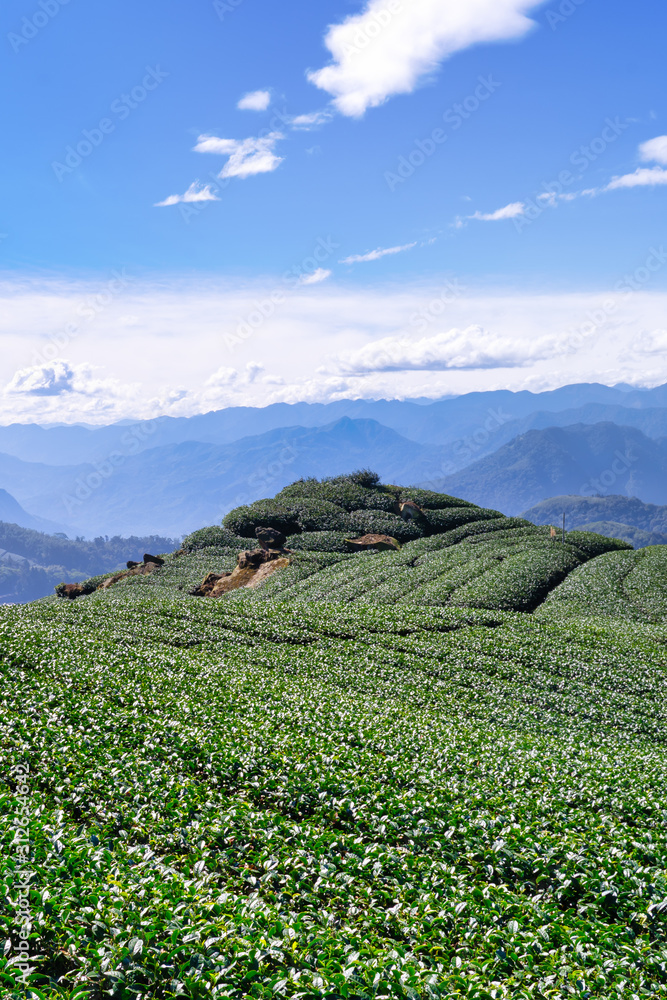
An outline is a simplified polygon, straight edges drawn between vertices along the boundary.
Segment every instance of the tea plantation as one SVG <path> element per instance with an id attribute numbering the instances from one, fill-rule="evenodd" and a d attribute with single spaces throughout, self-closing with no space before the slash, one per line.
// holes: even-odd
<path id="1" fill-rule="evenodd" d="M 416 522 L 393 524 L 397 490 L 350 481 L 295 484 L 273 501 L 231 513 L 223 527 L 198 531 L 159 569 L 73 601 L 54 599 L 0 610 L 2 869 L 0 997 L 92 998 L 176 997 L 427 998 L 655 998 L 667 996 L 667 648 L 665 562 L 660 546 L 636 552 L 606 538 L 572 532 L 563 544 L 546 530 L 453 499 L 405 491 L 425 512 Z M 288 531 L 293 563 L 254 591 L 239 590 L 214 601 L 188 593 L 207 573 L 231 570 L 258 522 Z M 344 539 L 386 524 L 401 551 L 349 553 Z M 17 834 L 22 814 L 29 818 L 29 846 Z"/>

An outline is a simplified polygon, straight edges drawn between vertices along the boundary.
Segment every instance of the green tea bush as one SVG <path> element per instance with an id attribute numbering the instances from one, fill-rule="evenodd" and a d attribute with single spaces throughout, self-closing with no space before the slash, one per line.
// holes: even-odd
<path id="1" fill-rule="evenodd" d="M 601 536 L 594 533 L 581 531 L 571 531 L 566 534 L 566 542 L 575 546 L 586 554 L 590 559 L 603 553 L 615 550 L 631 550 L 633 547 L 629 543 L 619 539 L 610 538 L 606 536 Z"/>
<path id="2" fill-rule="evenodd" d="M 345 531 L 349 529 L 349 520 L 345 512 L 333 503 L 313 498 L 293 499 L 286 498 L 281 500 L 261 500 L 249 506 L 236 508 L 224 518 L 223 525 L 230 531 L 244 537 L 254 537 L 256 527 L 271 527 L 288 534 L 295 534 L 304 531 Z"/>
<path id="3" fill-rule="evenodd" d="M 248 538 L 237 535 L 226 528 L 218 526 L 213 526 L 200 529 L 186 537 L 181 546 L 187 553 L 209 548 L 219 548 L 223 549 L 230 548 L 241 550 L 247 548 Z"/>
<path id="4" fill-rule="evenodd" d="M 436 492 L 415 487 L 400 488 L 399 497 L 401 501 L 413 500 L 422 510 L 436 510 L 445 509 L 451 507 L 457 508 L 466 507 L 475 507 L 475 505 L 460 499 Z"/>
<path id="5" fill-rule="evenodd" d="M 300 481 L 290 485 L 277 494 L 276 500 L 282 503 L 290 502 L 296 499 L 307 498 L 333 503 L 349 512 L 364 509 L 379 509 L 394 512 L 396 501 L 395 496 L 381 489 L 373 490 L 367 489 L 346 479 L 320 482 L 314 479 Z"/>
<path id="6" fill-rule="evenodd" d="M 503 516 L 498 512 L 475 507 L 465 506 L 443 509 L 430 509 L 424 511 L 424 519 L 428 527 L 428 531 L 434 533 L 443 533 L 465 524 L 475 521 L 494 520 Z"/>
<path id="7" fill-rule="evenodd" d="M 325 481 L 336 483 L 344 483 L 348 482 L 366 489 L 373 489 L 379 487 L 381 482 L 381 478 L 379 474 L 369 469 L 365 468 L 344 475 L 333 477 Z"/>
<path id="8" fill-rule="evenodd" d="M 376 533 L 388 535 L 395 538 L 400 542 L 406 542 L 421 537 L 423 532 L 420 526 L 415 522 L 406 522 L 396 515 L 386 511 L 372 510 L 356 511 L 350 514 L 351 530 L 360 535 Z"/>
<path id="9" fill-rule="evenodd" d="M 346 542 L 348 532 L 322 531 L 312 531 L 290 536 L 287 540 L 287 547 L 294 551 L 333 552 L 349 552 L 349 547 Z"/>
<path id="10" fill-rule="evenodd" d="M 248 603 L 246 594 L 218 602 L 130 587 L 79 600 L 0 609 L 1 742 L 4 766 L 0 775 L 1 993 L 10 998 L 145 1000 L 383 998 L 387 1000 L 626 1000 L 667 997 L 667 700 L 667 629 L 608 619 L 551 621 L 498 611 L 329 604 Z M 29 821 L 31 979 L 26 986 L 17 967 L 21 885 L 18 816 Z M 384 557 L 322 555 L 374 572 Z M 403 552 L 390 555 L 390 572 L 405 564 Z M 456 557 L 451 550 L 436 554 L 443 565 Z M 174 562 L 203 558 L 201 549 Z"/>

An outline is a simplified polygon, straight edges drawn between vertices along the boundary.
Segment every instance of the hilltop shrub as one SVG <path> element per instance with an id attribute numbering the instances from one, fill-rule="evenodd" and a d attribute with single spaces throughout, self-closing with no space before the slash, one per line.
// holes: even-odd
<path id="1" fill-rule="evenodd" d="M 226 516 L 223 523 L 228 530 L 247 538 L 254 537 L 256 527 L 270 527 L 281 531 L 288 535 L 301 533 L 303 531 L 345 531 L 349 529 L 349 519 L 345 512 L 335 504 L 320 500 L 305 498 L 298 500 L 261 500 L 249 506 L 237 508 Z"/>
<path id="2" fill-rule="evenodd" d="M 437 510 L 449 508 L 459 508 L 464 507 L 475 508 L 474 504 L 465 501 L 451 496 L 424 489 L 406 487 L 408 488 L 400 488 L 399 499 L 404 502 L 408 500 L 414 501 L 418 506 L 424 510 Z"/>
<path id="3" fill-rule="evenodd" d="M 442 533 L 471 522 L 478 521 L 494 520 L 502 516 L 499 512 L 475 507 L 464 506 L 435 510 L 425 510 L 424 515 L 429 531 L 435 533 Z"/>
<path id="4" fill-rule="evenodd" d="M 393 513 L 397 501 L 393 495 L 382 490 L 366 489 L 347 480 L 342 480 L 319 482 L 315 479 L 307 479 L 292 484 L 277 494 L 276 501 L 283 503 L 290 503 L 297 499 L 306 498 L 332 503 L 349 512 L 366 509 L 378 509 Z"/>
<path id="5" fill-rule="evenodd" d="M 348 482 L 362 487 L 366 489 L 372 489 L 380 486 L 381 478 L 379 474 L 369 469 L 365 468 L 344 475 L 333 477 L 326 481 L 337 483 L 343 483 Z"/>
<path id="6" fill-rule="evenodd" d="M 246 548 L 248 539 L 237 535 L 226 528 L 218 526 L 211 526 L 199 530 L 191 534 L 184 539 L 182 547 L 186 552 L 193 552 L 209 548 L 216 548 L 241 550 Z"/>
<path id="7" fill-rule="evenodd" d="M 586 554 L 589 558 L 593 558 L 606 552 L 632 550 L 633 546 L 629 543 L 622 540 L 599 535 L 591 532 L 577 531 L 573 531 L 566 534 L 566 540 L 568 544 L 575 545 L 578 549 Z"/>
<path id="8" fill-rule="evenodd" d="M 325 531 L 312 531 L 290 536 L 287 540 L 287 547 L 295 551 L 329 552 L 346 553 L 350 550 L 346 543 L 347 532 Z"/>
<path id="9" fill-rule="evenodd" d="M 389 535 L 395 538 L 400 542 L 406 542 L 423 536 L 423 530 L 414 522 L 406 522 L 394 514 L 379 509 L 371 510 L 356 511 L 349 515 L 353 529 L 360 535 L 376 533 Z"/>

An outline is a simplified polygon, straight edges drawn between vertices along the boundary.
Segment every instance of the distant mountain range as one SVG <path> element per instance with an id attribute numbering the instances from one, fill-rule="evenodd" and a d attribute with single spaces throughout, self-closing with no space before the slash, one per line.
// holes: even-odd
<path id="1" fill-rule="evenodd" d="M 599 423 L 591 426 L 580 424 L 569 427 L 530 431 L 458 473 L 428 484 L 431 488 L 465 498 L 480 505 L 501 509 L 508 514 L 517 514 L 547 498 L 564 494 L 589 496 L 622 492 L 650 503 L 658 503 L 667 499 L 667 439 L 653 440 L 638 430 L 609 423 Z"/>
<path id="2" fill-rule="evenodd" d="M 564 513 L 568 530 L 578 529 L 587 530 L 628 541 L 636 548 L 659 544 L 667 544 L 667 506 L 647 504 L 635 497 L 614 495 L 603 497 L 558 496 L 540 503 L 523 513 L 523 517 L 538 525 L 559 525 Z"/>
<path id="3" fill-rule="evenodd" d="M 595 384 L 580 384 L 542 393 L 498 391 L 472 393 L 437 401 L 342 400 L 327 404 L 310 403 L 274 404 L 264 408 L 233 407 L 187 418 L 164 417 L 132 424 L 124 422 L 94 429 L 77 425 L 46 428 L 35 425 L 14 424 L 0 428 L 0 452 L 26 461 L 55 465 L 78 465 L 107 459 L 114 451 L 128 458 L 148 449 L 187 442 L 222 445 L 288 427 L 316 428 L 329 426 L 341 419 L 373 420 L 417 443 L 452 446 L 446 460 L 457 469 L 530 429 L 607 421 L 638 428 L 652 437 L 667 435 L 667 385 L 650 390 L 632 390 Z"/>
<path id="4" fill-rule="evenodd" d="M 146 534 L 181 535 L 207 524 L 219 523 L 224 514 L 232 508 L 272 494 L 299 477 L 334 475 L 371 464 L 387 482 L 417 482 L 425 476 L 445 450 L 416 444 L 374 421 L 344 418 L 324 428 L 284 428 L 222 446 L 189 442 L 154 448 L 115 464 L 110 461 L 89 465 L 59 466 L 24 462 L 8 455 L 0 455 L 0 479 L 12 482 L 17 497 L 38 514 L 49 512 L 81 534 Z"/>
<path id="5" fill-rule="evenodd" d="M 0 489 L 0 522 L 4 522 L 18 525 L 22 528 L 30 529 L 51 534 L 64 530 L 61 525 L 47 519 L 34 516 L 25 511 L 15 498 L 4 489 Z"/>
<path id="6" fill-rule="evenodd" d="M 230 508 L 272 494 L 297 477 L 333 475 L 366 465 L 378 471 L 386 482 L 426 483 L 469 500 L 515 514 L 555 494 L 628 493 L 649 502 L 666 503 L 667 385 L 646 391 L 584 383 L 544 393 L 481 392 L 439 401 L 344 400 L 328 404 L 277 404 L 264 408 L 232 408 L 188 418 L 169 418 L 103 427 L 15 425 L 0 428 L 0 484 L 8 493 L 0 518 L 45 531 L 65 530 L 69 535 L 140 534 L 182 535 L 204 524 L 217 523 Z M 625 523 L 612 516 L 592 519 Z"/>

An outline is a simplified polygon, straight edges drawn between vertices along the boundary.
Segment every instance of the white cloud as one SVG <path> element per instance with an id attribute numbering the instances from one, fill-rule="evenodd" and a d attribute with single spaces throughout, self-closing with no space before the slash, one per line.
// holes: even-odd
<path id="1" fill-rule="evenodd" d="M 412 249 L 417 245 L 415 241 L 409 244 L 387 248 L 380 248 L 362 255 L 353 255 L 341 260 L 340 263 L 345 264 L 350 264 L 374 261 L 386 256 L 400 253 Z"/>
<path id="2" fill-rule="evenodd" d="M 109 401 L 113 400 L 127 404 L 132 393 L 136 393 L 137 385 L 127 386 L 124 390 L 117 379 L 101 379 L 93 375 L 96 367 L 86 362 L 74 366 L 64 359 L 55 359 L 54 361 L 21 369 L 16 372 L 4 390 L 7 395 L 29 397 L 50 397 L 58 401 L 56 405 L 63 405 L 63 397 L 86 397 L 95 398 L 103 396 Z"/>
<path id="3" fill-rule="evenodd" d="M 300 282 L 301 285 L 311 285 L 318 284 L 328 279 L 331 275 L 333 271 L 323 268 L 319 268 L 311 274 L 305 274 L 301 277 Z"/>
<path id="4" fill-rule="evenodd" d="M 5 389 L 6 393 L 11 393 L 40 396 L 57 396 L 64 393 L 73 391 L 75 372 L 67 362 L 61 360 L 57 360 L 51 363 L 39 366 L 33 366 L 17 371 Z"/>
<path id="5" fill-rule="evenodd" d="M 307 131 L 318 127 L 330 121 L 332 116 L 330 112 L 326 110 L 321 110 L 310 113 L 297 116 L 292 119 L 290 123 L 291 127 L 296 130 L 302 130 Z"/>
<path id="6" fill-rule="evenodd" d="M 478 211 L 467 217 L 470 219 L 489 222 L 513 219 L 525 214 L 525 204 L 522 202 L 514 202 L 503 207 L 491 213 L 482 213 Z"/>
<path id="7" fill-rule="evenodd" d="M 156 203 L 155 207 L 167 207 L 176 205 L 182 203 L 192 203 L 212 201 L 218 201 L 217 196 L 211 190 L 210 185 L 206 185 L 202 186 L 199 181 L 195 181 L 190 186 L 186 192 L 182 195 L 172 195 L 160 202 Z"/>
<path id="8" fill-rule="evenodd" d="M 641 144 L 639 150 L 641 159 L 647 162 L 655 162 L 663 165 L 667 165 L 667 135 L 663 135 L 647 141 Z"/>
<path id="9" fill-rule="evenodd" d="M 457 52 L 479 43 L 511 40 L 523 37 L 535 24 L 526 13 L 544 0 L 404 0 L 368 0 L 363 11 L 329 28 L 324 41 L 334 60 L 330 65 L 308 74 L 310 81 L 331 95 L 338 111 L 345 115 L 359 117 L 369 108 L 380 105 L 393 95 L 411 92 L 447 58 Z"/>
<path id="10" fill-rule="evenodd" d="M 272 172 L 283 162 L 283 158 L 276 155 L 274 151 L 277 142 L 285 137 L 280 132 L 273 132 L 264 137 L 250 138 L 244 140 L 222 139 L 214 136 L 202 135 L 194 148 L 197 152 L 218 154 L 230 157 L 218 176 L 222 178 L 238 177 L 243 178 L 262 173 Z"/>
<path id="11" fill-rule="evenodd" d="M 403 337 L 389 337 L 375 341 L 359 350 L 345 353 L 332 357 L 322 371 L 336 371 L 347 375 L 383 372 L 416 371 L 446 371 L 454 369 L 480 369 L 524 366 L 537 359 L 554 355 L 557 343 L 553 337 L 524 342 L 491 334 L 477 325 L 463 330 L 455 329 L 418 339 Z"/>
<path id="12" fill-rule="evenodd" d="M 271 100 L 271 95 L 269 90 L 259 90 L 248 93 L 241 98 L 236 107 L 241 110 L 263 111 L 268 108 Z"/>
<path id="13" fill-rule="evenodd" d="M 649 356 L 656 355 L 667 356 L 667 329 L 659 329 L 651 332 L 643 332 L 633 344 L 633 350 L 636 354 Z"/>
<path id="14" fill-rule="evenodd" d="M 667 169 L 658 166 L 650 168 L 639 168 L 633 173 L 613 178 L 611 182 L 603 189 L 606 191 L 610 191 L 628 188 L 663 185 L 667 184 Z"/>
<path id="15" fill-rule="evenodd" d="M 646 289 L 627 296 L 612 288 L 593 292 L 535 294 L 421 281 L 355 285 L 329 281 L 293 288 L 272 312 L 271 293 L 284 288 L 279 275 L 244 282 L 222 276 L 193 280 L 167 275 L 151 280 L 137 280 L 92 319 L 82 318 L 82 309 L 99 292 L 107 275 L 85 282 L 23 278 L 0 283 L 0 423 L 58 422 L 102 424 L 124 419 L 148 419 L 159 415 L 186 416 L 228 406 L 265 406 L 279 402 L 326 402 L 342 398 L 429 398 L 488 389 L 548 388 L 580 381 L 625 382 L 654 385 L 667 380 L 667 352 L 661 339 L 667 313 L 667 294 Z M 238 337 L 237 332 L 261 306 L 265 321 Z M 606 298 L 618 307 L 600 327 L 597 316 Z M 388 348 L 390 363 L 378 364 L 378 354 Z M 123 316 L 137 317 L 137 326 L 122 325 Z M 266 371 L 247 369 L 259 359 Z M 239 343 L 228 347 L 228 334 Z M 328 371 L 319 371 L 329 357 Z"/>

